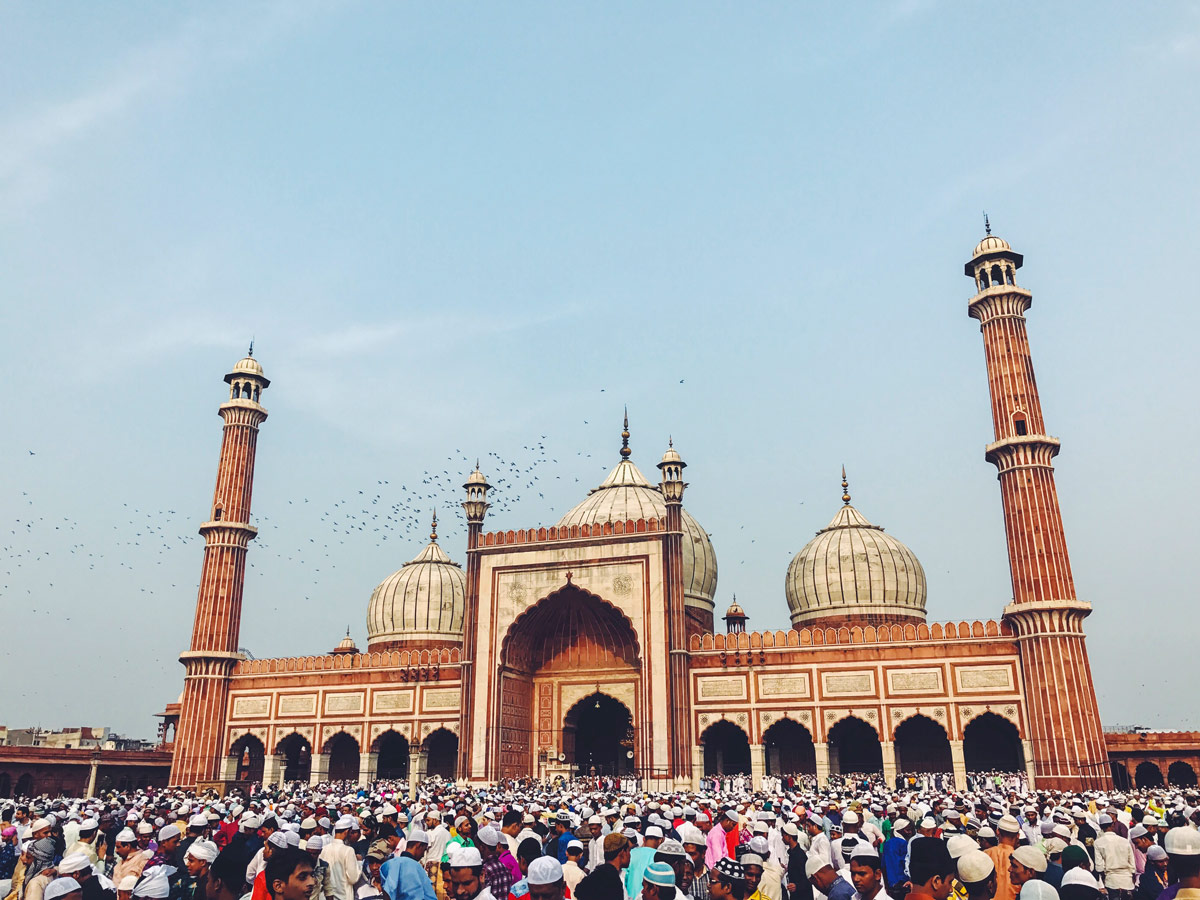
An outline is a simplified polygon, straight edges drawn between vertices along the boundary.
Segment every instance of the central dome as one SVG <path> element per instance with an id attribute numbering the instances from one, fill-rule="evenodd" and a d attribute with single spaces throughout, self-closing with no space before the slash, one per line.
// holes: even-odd
<path id="1" fill-rule="evenodd" d="M 642 519 L 666 517 L 666 503 L 658 486 L 651 484 L 629 458 L 628 445 L 622 448 L 623 457 L 598 487 L 591 490 L 586 498 L 563 516 L 558 523 L 558 528 Z M 701 613 L 711 631 L 717 576 L 717 563 L 710 537 L 685 508 L 682 512 L 683 537 L 682 546 L 685 604 Z"/>
<path id="2" fill-rule="evenodd" d="M 785 587 L 793 628 L 822 621 L 828 624 L 851 622 L 874 624 L 886 622 L 921 622 L 925 621 L 926 583 L 923 568 L 909 547 L 871 523 L 849 503 L 849 493 L 844 493 L 843 506 L 828 525 L 795 556 L 788 569 Z"/>

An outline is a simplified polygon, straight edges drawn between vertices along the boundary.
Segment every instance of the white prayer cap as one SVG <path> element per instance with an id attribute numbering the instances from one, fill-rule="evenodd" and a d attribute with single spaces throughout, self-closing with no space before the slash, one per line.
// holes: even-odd
<path id="1" fill-rule="evenodd" d="M 543 856 L 532 861 L 528 867 L 527 880 L 530 885 L 543 885 L 554 884 L 562 880 L 564 876 L 561 864 L 553 857 Z"/>
<path id="2" fill-rule="evenodd" d="M 981 826 L 977 831 L 977 835 L 979 838 L 992 839 L 997 837 L 995 830 L 989 826 Z"/>
<path id="3" fill-rule="evenodd" d="M 936 819 L 926 816 L 920 822 L 919 827 L 923 829 L 932 829 L 937 827 Z"/>
<path id="4" fill-rule="evenodd" d="M 117 889 L 121 891 L 131 891 L 136 885 L 139 878 L 135 875 L 127 875 L 122 878 L 121 882 L 117 885 Z"/>
<path id="5" fill-rule="evenodd" d="M 80 831 L 89 831 L 98 829 L 99 825 L 98 821 L 93 818 L 89 818 L 80 823 Z"/>
<path id="6" fill-rule="evenodd" d="M 739 861 L 743 867 L 751 865 L 763 866 L 764 862 L 763 857 L 756 853 L 751 852 L 749 853 L 744 853 Z"/>
<path id="7" fill-rule="evenodd" d="M 210 863 L 213 862 L 218 854 L 218 848 L 215 843 L 207 841 L 198 840 L 193 842 L 188 849 L 186 854 L 204 862 Z"/>
<path id="8" fill-rule="evenodd" d="M 398 815 L 398 810 L 391 802 L 384 804 L 381 810 L 381 814 L 385 816 L 394 815 Z"/>
<path id="9" fill-rule="evenodd" d="M 500 834 L 493 826 L 488 825 L 479 829 L 477 836 L 482 843 L 490 847 L 495 847 L 498 843 L 500 838 Z"/>
<path id="10" fill-rule="evenodd" d="M 249 831 L 253 831 L 261 827 L 262 821 L 259 817 L 252 814 L 247 814 L 241 821 L 241 827 Z"/>
<path id="11" fill-rule="evenodd" d="M 273 847 L 283 849 L 287 847 L 288 845 L 287 839 L 284 833 L 280 831 L 276 831 L 271 834 L 267 840 L 268 843 Z"/>
<path id="12" fill-rule="evenodd" d="M 878 851 L 872 844 L 859 840 L 850 859 L 867 858 L 879 859 L 879 855 Z"/>
<path id="13" fill-rule="evenodd" d="M 568 842 L 567 847 L 567 851 L 576 850 L 582 851 L 584 848 L 582 842 L 577 839 L 573 839 Z"/>
<path id="14" fill-rule="evenodd" d="M 1056 889 L 1052 885 L 1047 882 L 1036 879 L 1032 879 L 1024 884 L 1019 892 L 1019 896 L 1025 900 L 1059 900 L 1059 895 Z"/>
<path id="15" fill-rule="evenodd" d="M 1100 885 L 1098 879 L 1082 866 L 1075 866 L 1064 874 L 1061 884 L 1062 887 L 1073 885 L 1080 885 L 1099 890 Z"/>
<path id="16" fill-rule="evenodd" d="M 407 839 L 407 843 L 410 845 L 414 843 L 420 843 L 428 845 L 429 841 L 427 833 L 422 829 L 417 827 L 410 832 Z"/>
<path id="17" fill-rule="evenodd" d="M 998 831 L 1002 831 L 1014 834 L 1019 834 L 1021 829 L 1019 824 L 1013 816 L 1009 815 L 1004 815 L 999 820 L 996 827 Z"/>
<path id="18" fill-rule="evenodd" d="M 200 813 L 193 816 L 188 820 L 188 828 L 205 828 L 208 824 L 208 820 L 206 814 Z"/>
<path id="19" fill-rule="evenodd" d="M 45 888 L 43 894 L 44 900 L 57 900 L 71 893 L 81 891 L 83 886 L 75 879 L 67 877 L 59 877 L 50 882 Z"/>
<path id="20" fill-rule="evenodd" d="M 63 875 L 67 875 L 75 873 L 91 867 L 91 862 L 89 858 L 86 854 L 81 852 L 68 855 L 61 860 L 57 867 L 59 874 Z"/>
<path id="21" fill-rule="evenodd" d="M 970 851 L 979 849 L 978 845 L 973 839 L 966 835 L 955 835 L 947 841 L 947 848 L 951 858 L 957 860 Z"/>
<path id="22" fill-rule="evenodd" d="M 852 810 L 848 810 L 843 816 L 843 824 L 858 824 L 860 820 L 858 814 Z"/>
<path id="23" fill-rule="evenodd" d="M 347 831 L 358 827 L 358 823 L 352 816 L 344 815 L 338 819 L 336 823 L 333 827 L 333 831 Z"/>
<path id="24" fill-rule="evenodd" d="M 805 866 L 805 872 L 806 878 L 810 878 L 823 868 L 830 867 L 830 863 L 819 855 L 813 855 L 808 857 Z"/>
<path id="25" fill-rule="evenodd" d="M 115 842 L 128 843 L 132 843 L 136 842 L 136 836 L 132 830 L 126 827 L 119 831 L 115 838 Z"/>
<path id="26" fill-rule="evenodd" d="M 995 870 L 995 864 L 989 855 L 978 849 L 965 851 L 958 859 L 957 864 L 958 875 L 964 884 L 979 883 L 989 878 Z"/>
<path id="27" fill-rule="evenodd" d="M 284 833 L 287 846 L 294 847 L 299 847 L 300 841 L 300 836 L 298 831 L 289 829 Z"/>
<path id="28" fill-rule="evenodd" d="M 449 866 L 452 868 L 470 868 L 482 866 L 482 858 L 478 849 L 474 847 L 459 847 L 449 858 Z"/>
<path id="29" fill-rule="evenodd" d="M 898 818 L 893 825 L 893 833 L 898 832 L 910 827 L 911 823 L 910 821 L 904 818 Z"/>
<path id="30" fill-rule="evenodd" d="M 46 818 L 39 818 L 32 822 L 30 829 L 31 833 L 35 833 L 41 830 L 51 827 L 51 822 Z"/>
<path id="31" fill-rule="evenodd" d="M 1142 824 L 1138 824 L 1129 830 L 1128 836 L 1131 840 L 1139 837 L 1143 837 L 1148 834 L 1148 830 Z"/>
<path id="32" fill-rule="evenodd" d="M 326 836 L 314 834 L 309 837 L 305 843 L 305 849 L 309 851 L 320 851 L 325 846 Z"/>
<path id="33" fill-rule="evenodd" d="M 173 866 L 156 866 L 148 871 L 134 889 L 133 896 L 151 898 L 155 900 L 162 900 L 170 895 L 169 877 L 177 871 Z"/>
<path id="34" fill-rule="evenodd" d="M 158 836 L 159 843 L 181 836 L 181 830 L 176 826 L 172 824 L 163 826 L 159 831 Z"/>
<path id="35" fill-rule="evenodd" d="M 1022 865 L 1039 873 L 1044 873 L 1048 868 L 1047 858 L 1043 852 L 1031 846 L 1025 845 L 1016 848 L 1012 854 L 1012 858 Z"/>
<path id="36" fill-rule="evenodd" d="M 1169 830 L 1165 840 L 1165 849 L 1169 855 L 1180 856 L 1195 856 L 1200 855 L 1200 832 L 1188 826 L 1181 826 Z"/>
<path id="37" fill-rule="evenodd" d="M 769 852 L 769 847 L 767 839 L 757 836 L 749 842 L 750 851 L 764 857 Z"/>
<path id="38" fill-rule="evenodd" d="M 605 820 L 599 815 L 593 815 L 588 818 L 587 823 L 589 825 L 603 825 Z"/>
<path id="39" fill-rule="evenodd" d="M 1113 820 L 1111 816 L 1106 813 L 1101 813 L 1098 818 L 1098 821 L 1101 826 L 1109 825 L 1113 824 Z"/>
<path id="40" fill-rule="evenodd" d="M 651 825 L 646 830 L 645 837 L 650 838 L 660 838 L 664 837 L 662 829 L 657 825 Z"/>

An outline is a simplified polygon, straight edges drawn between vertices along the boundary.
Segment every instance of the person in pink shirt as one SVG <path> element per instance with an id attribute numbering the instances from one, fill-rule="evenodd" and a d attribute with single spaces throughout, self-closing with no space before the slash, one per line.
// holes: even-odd
<path id="1" fill-rule="evenodd" d="M 712 828 L 706 839 L 706 848 L 705 863 L 708 868 L 713 868 L 719 860 L 730 857 L 730 841 L 732 836 L 733 844 L 736 848 L 737 830 L 736 812 L 731 810 L 724 810 L 718 825 Z"/>

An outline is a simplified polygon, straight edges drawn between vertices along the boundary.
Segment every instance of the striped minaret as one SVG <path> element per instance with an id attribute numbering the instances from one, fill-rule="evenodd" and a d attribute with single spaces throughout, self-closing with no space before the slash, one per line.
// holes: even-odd
<path id="1" fill-rule="evenodd" d="M 1031 743 L 1037 787 L 1041 789 L 1070 790 L 1112 786 L 1082 625 L 1092 606 L 1076 597 L 1054 479 L 1053 458 L 1058 454 L 1060 442 L 1046 433 L 1026 332 L 1025 312 L 1032 304 L 1032 294 L 1015 283 L 1015 273 L 1024 260 L 1006 241 L 992 235 L 990 226 L 964 270 L 976 283 L 977 292 L 969 303 L 969 315 L 981 322 L 996 439 L 986 449 L 986 459 L 997 467 L 1001 490 L 1014 599 L 1003 614 L 1018 636 L 1028 714 L 1026 737 Z"/>
<path id="2" fill-rule="evenodd" d="M 179 658 L 186 669 L 170 784 L 191 789 L 198 783 L 218 779 L 222 773 L 221 763 L 227 751 L 224 740 L 230 673 L 237 660 L 247 547 L 258 531 L 249 524 L 255 456 L 259 426 L 268 416 L 260 402 L 262 393 L 270 384 L 255 358 L 251 354 L 238 362 L 224 379 L 230 386 L 230 398 L 218 408 L 224 425 L 217 479 L 210 515 L 198 531 L 206 539 L 191 645 Z"/>
<path id="3" fill-rule="evenodd" d="M 671 441 L 658 466 L 661 473 L 660 489 L 666 504 L 666 530 L 663 541 L 664 588 L 668 645 L 668 715 L 669 772 L 676 790 L 691 790 L 693 773 L 690 691 L 687 645 L 688 635 L 684 593 L 682 543 L 683 537 L 682 500 L 687 484 L 683 480 L 683 469 L 687 466 Z M 628 421 L 627 416 L 623 436 L 627 444 L 621 451 L 624 458 L 628 457 Z"/>

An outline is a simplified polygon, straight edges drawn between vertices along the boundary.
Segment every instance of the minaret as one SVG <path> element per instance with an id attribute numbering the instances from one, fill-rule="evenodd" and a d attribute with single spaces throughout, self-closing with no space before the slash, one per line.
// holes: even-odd
<path id="1" fill-rule="evenodd" d="M 1031 741 L 1037 787 L 1058 790 L 1078 790 L 1112 785 L 1082 625 L 1092 606 L 1076 597 L 1055 486 L 1052 459 L 1059 453 L 1059 441 L 1046 433 L 1026 332 L 1025 312 L 1032 304 L 1031 292 L 1015 284 L 1015 273 L 1024 261 L 1005 241 L 993 235 L 985 218 L 987 233 L 963 271 L 975 280 L 977 292 L 968 304 L 969 315 L 981 322 L 996 440 L 986 447 L 986 459 L 997 467 L 1005 520 L 1014 600 L 1003 612 L 1018 636 L 1029 720 L 1026 737 Z"/>
<path id="2" fill-rule="evenodd" d="M 486 498 L 491 487 L 481 472 L 478 461 L 464 486 L 468 497 L 462 504 L 468 522 L 466 580 L 466 593 L 463 626 L 463 646 L 461 660 L 460 720 L 457 776 L 461 782 L 471 778 L 473 762 L 473 716 L 475 675 L 474 664 L 477 648 L 477 614 L 479 598 L 480 560 L 477 550 L 485 516 L 490 504 Z"/>
<path id="3" fill-rule="evenodd" d="M 731 604 L 723 617 L 727 630 L 727 634 L 743 634 L 746 630 L 746 624 L 748 617 L 741 606 L 736 602 L 736 595 L 734 593 Z"/>
<path id="4" fill-rule="evenodd" d="M 661 473 L 660 489 L 666 505 L 666 530 L 663 537 L 664 583 L 669 660 L 668 664 L 669 728 L 668 735 L 670 774 L 675 781 L 676 789 L 690 790 L 692 783 L 692 736 L 689 695 L 689 672 L 687 646 L 687 625 L 683 581 L 683 541 L 682 500 L 687 485 L 681 478 L 685 463 L 671 441 L 658 466 Z M 628 418 L 626 413 L 621 454 L 623 458 L 629 458 L 628 437 Z"/>
<path id="5" fill-rule="evenodd" d="M 267 417 L 267 410 L 260 404 L 261 394 L 270 384 L 260 364 L 252 357 L 252 344 L 249 355 L 238 362 L 224 380 L 231 385 L 229 399 L 218 408 L 224 424 L 217 480 L 209 518 L 199 527 L 205 546 L 190 649 L 179 656 L 186 670 L 170 784 L 191 789 L 198 783 L 220 777 L 230 674 L 239 657 L 238 648 L 247 547 L 258 531 L 249 524 L 255 456 L 259 426 Z"/>

